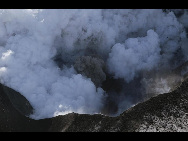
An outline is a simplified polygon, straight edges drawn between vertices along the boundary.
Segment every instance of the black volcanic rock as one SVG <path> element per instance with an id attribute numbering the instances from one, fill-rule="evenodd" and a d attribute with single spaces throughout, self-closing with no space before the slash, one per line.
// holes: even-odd
<path id="1" fill-rule="evenodd" d="M 28 116 L 33 113 L 33 107 L 32 107 L 27 99 L 19 93 L 5 86 L 2 87 L 4 91 L 9 98 L 14 107 L 22 114 L 26 116 Z"/>
<path id="2" fill-rule="evenodd" d="M 11 101 L 7 93 L 11 91 L 11 93 L 18 94 L 17 92 L 1 84 L 0 85 L 0 132 L 23 132 L 42 131 L 46 131 L 48 128 L 49 123 L 44 120 L 44 123 L 42 119 L 42 121 L 36 121 L 25 116 L 19 111 L 17 110 Z M 24 106 L 23 104 L 22 106 Z"/>
<path id="3" fill-rule="evenodd" d="M 6 93 L 7 91 L 1 83 L 0 86 L 0 132 L 8 132 L 12 131 L 17 132 L 129 132 L 152 131 L 157 131 L 170 132 L 184 131 L 188 131 L 188 118 L 187 114 L 188 110 L 188 80 L 185 80 L 182 84 L 173 91 L 169 93 L 161 94 L 157 96 L 153 97 L 146 101 L 138 104 L 122 113 L 116 117 L 111 117 L 99 114 L 90 115 L 86 114 L 82 114 L 72 113 L 66 115 L 45 119 L 37 120 L 31 119 L 25 116 L 18 111 L 13 105 Z M 16 92 L 13 89 L 12 92 Z"/>

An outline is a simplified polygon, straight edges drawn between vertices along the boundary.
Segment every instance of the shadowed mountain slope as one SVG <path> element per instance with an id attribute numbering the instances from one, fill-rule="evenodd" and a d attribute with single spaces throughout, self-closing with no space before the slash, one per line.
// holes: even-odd
<path id="1" fill-rule="evenodd" d="M 7 89 L 10 89 L 4 85 L 0 84 L 0 131 L 3 132 L 66 132 L 112 132 L 110 131 L 117 132 L 115 131 L 123 132 L 156 131 L 187 131 L 188 123 L 188 116 L 186 116 L 188 111 L 188 80 L 186 80 L 172 92 L 160 95 L 153 97 L 146 101 L 138 104 L 122 113 L 116 117 L 111 117 L 98 114 L 93 115 L 72 113 L 65 115 L 52 118 L 37 120 L 31 119 L 27 117 L 17 110 L 7 95 Z M 18 94 L 20 94 L 11 89 L 13 91 Z"/>

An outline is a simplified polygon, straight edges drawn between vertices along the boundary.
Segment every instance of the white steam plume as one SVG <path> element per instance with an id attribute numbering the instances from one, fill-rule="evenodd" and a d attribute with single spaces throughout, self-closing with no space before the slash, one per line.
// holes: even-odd
<path id="1" fill-rule="evenodd" d="M 111 72 L 115 73 L 115 77 L 118 78 L 124 78 L 127 82 L 131 81 L 138 72 L 144 70 L 150 70 L 157 66 L 160 59 L 159 36 L 152 30 L 149 30 L 146 37 L 136 38 L 130 38 L 126 40 L 124 44 L 116 43 L 112 48 L 112 50 L 109 56 L 108 64 L 110 72 Z"/>
<path id="2" fill-rule="evenodd" d="M 173 12 L 165 13 L 159 9 L 93 9 L 47 9 L 43 10 L 21 9 L 0 9 L 0 82 L 16 90 L 25 96 L 29 100 L 35 111 L 31 117 L 37 119 L 55 116 L 61 114 L 65 114 L 70 112 L 87 113 L 100 113 L 101 107 L 103 106 L 104 90 L 95 86 L 91 79 L 76 73 L 73 67 L 74 60 L 79 56 L 90 54 L 96 54 L 102 58 L 108 66 L 107 70 L 113 74 L 118 78 L 124 78 L 127 82 L 133 80 L 136 75 L 139 71 L 149 70 L 168 65 L 177 50 L 182 46 L 187 50 L 183 40 L 186 40 L 186 35 L 184 27 L 177 19 Z M 61 70 L 57 65 L 53 59 L 57 54 L 61 54 L 62 62 L 66 62 Z"/>

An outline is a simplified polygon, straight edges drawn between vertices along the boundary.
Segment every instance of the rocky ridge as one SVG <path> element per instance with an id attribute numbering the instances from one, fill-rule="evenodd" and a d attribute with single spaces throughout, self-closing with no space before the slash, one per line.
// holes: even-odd
<path id="1" fill-rule="evenodd" d="M 1 84 L 0 85 L 0 131 L 3 132 L 140 132 L 144 131 L 155 132 L 160 131 L 165 132 L 169 132 L 188 131 L 188 115 L 187 117 L 188 109 L 188 82 L 187 78 L 184 82 L 173 91 L 169 93 L 161 94 L 157 96 L 153 97 L 146 101 L 138 104 L 122 113 L 116 117 L 111 117 L 99 114 L 90 115 L 86 114 L 82 114 L 72 113 L 51 118 L 38 120 L 31 119 L 19 111 L 10 100 L 6 90 L 9 89 L 16 94 L 17 92 Z"/>

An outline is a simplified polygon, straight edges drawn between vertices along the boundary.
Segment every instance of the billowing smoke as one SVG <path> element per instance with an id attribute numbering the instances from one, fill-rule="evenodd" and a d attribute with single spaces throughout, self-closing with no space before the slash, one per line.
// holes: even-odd
<path id="1" fill-rule="evenodd" d="M 154 95 L 164 93 L 169 91 L 179 83 L 183 78 L 182 73 L 176 73 L 173 70 L 187 61 L 188 44 L 187 33 L 188 29 L 187 10 L 138 9 L 44 9 L 25 10 L 23 9 L 0 9 L 0 82 L 16 90 L 22 94 L 28 99 L 35 110 L 31 117 L 37 119 L 63 115 L 72 112 L 93 114 L 98 113 L 112 115 L 116 115 L 120 113 L 138 102 Z"/>
<path id="2" fill-rule="evenodd" d="M 129 82 L 134 78 L 136 73 L 143 70 L 147 70 L 149 71 L 157 66 L 160 60 L 160 54 L 159 39 L 158 35 L 152 30 L 149 30 L 146 37 L 130 38 L 126 40 L 124 44 L 117 43 L 112 47 L 111 52 L 109 55 L 108 63 L 109 69 L 110 72 L 115 73 L 115 78 L 123 78 L 128 82 Z"/>

